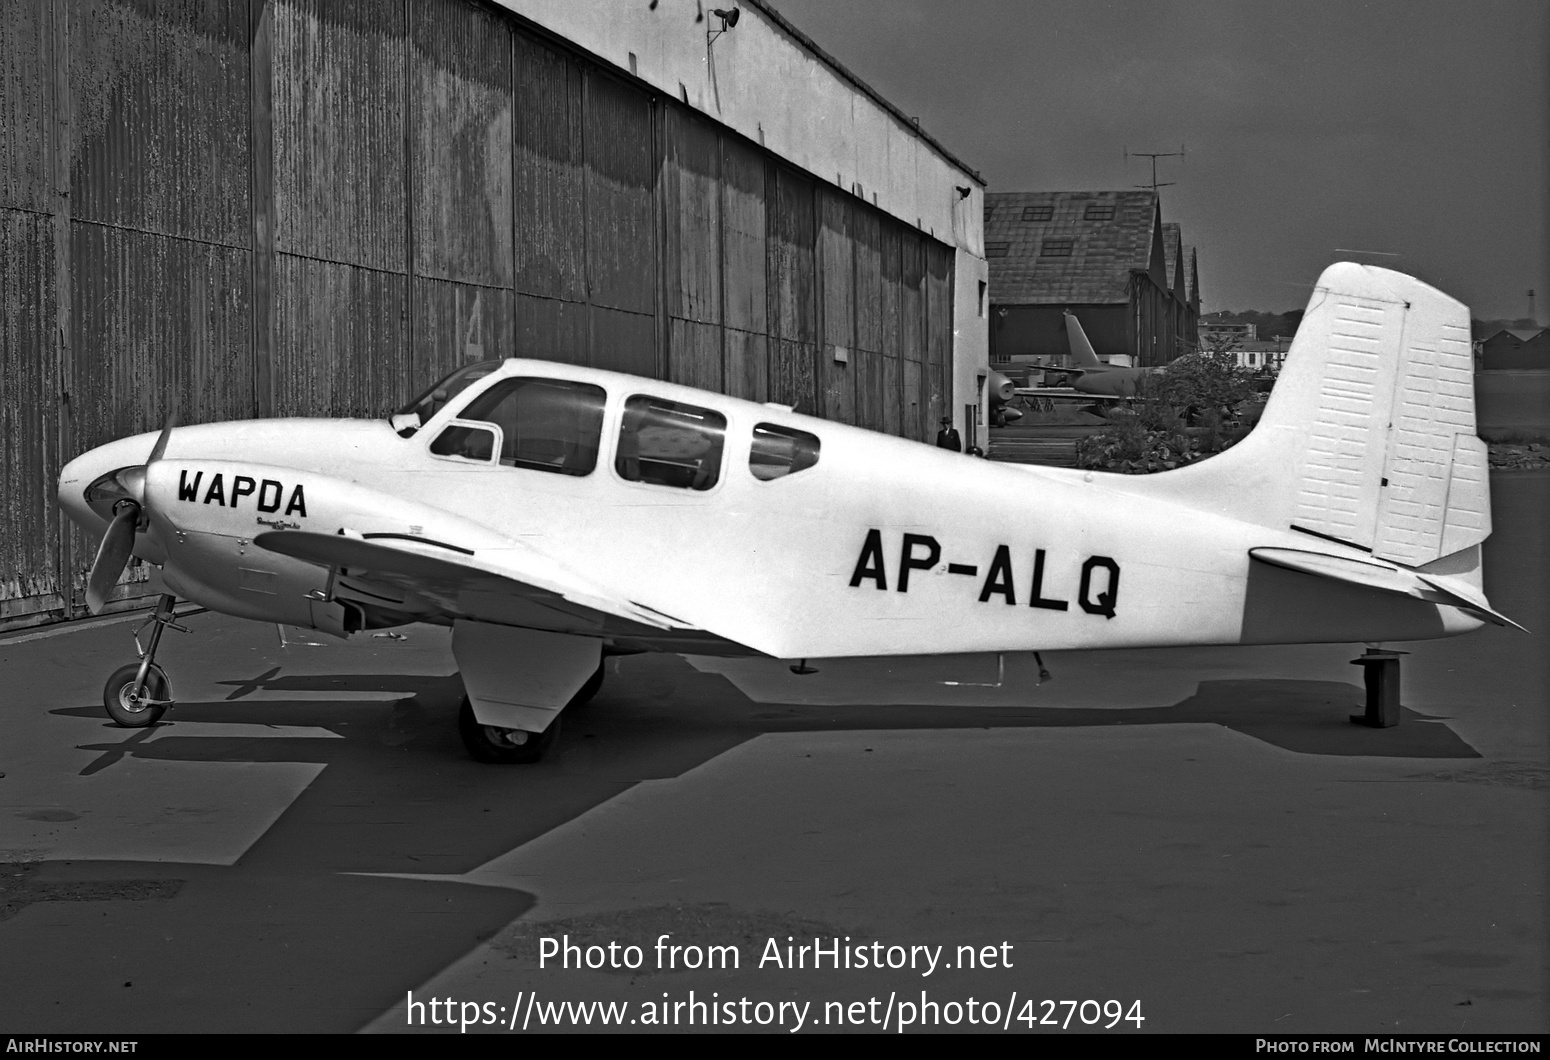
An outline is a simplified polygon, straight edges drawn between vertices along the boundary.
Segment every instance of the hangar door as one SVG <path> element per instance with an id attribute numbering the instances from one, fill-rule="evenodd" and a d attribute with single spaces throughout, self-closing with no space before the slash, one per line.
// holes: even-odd
<path id="1" fill-rule="evenodd" d="M 112 4 L 113 18 L 78 17 L 75 0 L 0 3 L 0 59 L 9 118 L 0 122 L 0 541 L 0 626 L 77 612 L 96 544 L 64 526 L 49 494 L 64 460 L 108 439 L 158 428 L 174 410 L 183 424 L 264 415 L 379 416 L 439 374 L 469 360 L 520 354 L 671 378 L 923 440 L 949 403 L 953 250 L 868 204 L 863 190 L 821 182 L 699 114 L 489 8 L 455 0 L 226 0 Z M 144 568 L 130 570 L 117 599 L 143 594 Z"/>
<path id="2" fill-rule="evenodd" d="M 673 381 L 794 405 L 803 412 L 926 441 L 950 401 L 952 249 L 885 214 L 856 195 L 817 180 L 676 102 L 663 101 L 664 307 L 668 316 L 666 366 Z"/>

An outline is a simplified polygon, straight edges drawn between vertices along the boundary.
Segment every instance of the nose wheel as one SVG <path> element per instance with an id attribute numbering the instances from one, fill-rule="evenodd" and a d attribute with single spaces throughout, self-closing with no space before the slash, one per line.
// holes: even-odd
<path id="1" fill-rule="evenodd" d="M 188 631 L 173 620 L 173 609 L 177 598 L 170 594 L 163 594 L 147 624 L 153 626 L 147 647 L 139 651 L 140 662 L 123 665 L 112 673 L 104 688 L 103 701 L 108 716 L 120 727 L 137 728 L 153 725 L 173 703 L 170 684 L 165 672 L 153 661 L 164 629 L 169 627 Z M 137 630 L 135 641 L 138 650 L 139 639 Z"/>
<path id="2" fill-rule="evenodd" d="M 142 663 L 133 663 L 121 667 L 110 676 L 104 688 L 104 706 L 109 717 L 119 726 L 130 728 L 146 727 L 155 723 L 172 703 L 170 695 L 170 686 L 162 669 L 154 664 L 142 668 Z"/>

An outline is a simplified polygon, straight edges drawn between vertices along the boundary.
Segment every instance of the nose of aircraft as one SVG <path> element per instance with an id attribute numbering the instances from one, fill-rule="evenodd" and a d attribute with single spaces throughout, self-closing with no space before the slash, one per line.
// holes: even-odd
<path id="1" fill-rule="evenodd" d="M 70 519 L 89 534 L 95 536 L 103 532 L 112 518 L 111 500 L 105 495 L 112 491 L 112 483 L 102 481 L 113 473 L 138 468 L 146 463 L 157 438 L 155 433 L 147 433 L 105 444 L 76 457 L 62 468 L 58 482 L 57 500 L 60 507 Z M 99 502 L 96 509 L 88 502 L 87 491 L 98 483 Z"/>

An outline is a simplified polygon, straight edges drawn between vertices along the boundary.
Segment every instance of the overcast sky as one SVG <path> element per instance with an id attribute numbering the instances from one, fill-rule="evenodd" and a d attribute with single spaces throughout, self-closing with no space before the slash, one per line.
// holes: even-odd
<path id="1" fill-rule="evenodd" d="M 1186 151 L 1185 158 L 1158 160 L 1164 221 L 1182 223 L 1185 242 L 1197 246 L 1205 310 L 1302 308 L 1317 272 L 1334 259 L 1353 258 L 1409 271 L 1469 304 L 1477 318 L 1525 317 L 1532 287 L 1539 321 L 1550 321 L 1550 7 L 1544 0 L 901 0 L 770 0 L 776 9 L 983 176 L 992 191 L 1114 189 L 1150 183 L 1148 160 L 1123 158 L 1123 151 Z M 1386 255 L 1340 254 L 1337 247 Z"/>

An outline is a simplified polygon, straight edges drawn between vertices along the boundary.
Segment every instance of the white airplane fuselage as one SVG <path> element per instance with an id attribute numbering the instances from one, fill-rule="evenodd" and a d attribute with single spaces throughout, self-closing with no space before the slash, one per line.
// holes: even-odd
<path id="1" fill-rule="evenodd" d="M 723 641 L 680 650 L 754 651 L 785 658 L 1277 642 L 1401 640 L 1468 632 L 1481 621 L 1452 607 L 1396 596 L 1342 606 L 1350 588 L 1252 564 L 1250 548 L 1306 548 L 1309 538 L 1165 496 L 1150 496 L 1130 476 L 999 464 L 780 409 L 665 383 L 545 362 L 509 361 L 492 380 L 521 374 L 587 381 L 607 390 L 601 452 L 592 473 L 576 477 L 432 454 L 429 442 L 474 391 L 406 438 L 384 420 L 248 420 L 178 428 L 147 476 L 153 534 L 139 534 L 135 553 L 161 566 L 168 590 L 201 605 L 243 617 L 340 631 L 327 568 L 256 547 L 252 539 L 268 530 L 299 529 L 328 534 L 361 529 L 451 541 L 494 555 L 512 542 Z M 719 482 L 706 491 L 626 481 L 613 464 L 623 402 L 638 393 L 713 409 L 728 420 Z M 106 472 L 144 462 L 155 438 L 148 434 L 104 445 L 70 462 L 61 476 L 59 500 L 74 520 L 96 534 L 108 524 L 81 499 L 82 488 Z M 758 423 L 809 431 L 822 441 L 817 465 L 767 482 L 749 473 L 751 438 Z M 1322 541 L 1320 549 L 1360 560 L 1362 551 Z"/>

